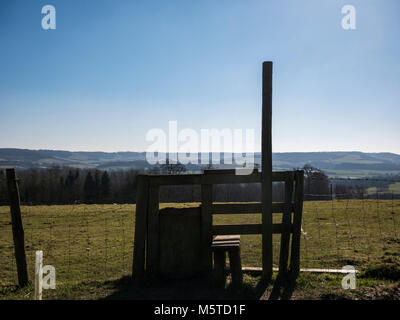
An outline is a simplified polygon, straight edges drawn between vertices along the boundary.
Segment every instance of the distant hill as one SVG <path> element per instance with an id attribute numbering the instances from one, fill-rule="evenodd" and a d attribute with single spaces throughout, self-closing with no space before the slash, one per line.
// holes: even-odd
<path id="1" fill-rule="evenodd" d="M 20 169 L 27 168 L 45 168 L 55 166 L 66 166 L 84 168 L 96 168 L 104 170 L 140 169 L 153 167 L 146 161 L 144 152 L 117 152 L 113 153 L 101 152 L 77 152 L 50 150 L 36 150 L 5 148 L 0 148 L 0 168 L 15 167 Z M 328 175 L 335 176 L 360 176 L 394 174 L 400 174 L 400 155 L 392 153 L 365 153 L 364 152 L 299 152 L 277 153 L 273 153 L 273 165 L 275 170 L 283 170 L 287 169 L 300 168 L 307 164 L 317 167 L 325 171 Z M 189 165 L 188 170 L 197 170 L 202 167 L 198 165 Z M 259 164 L 261 157 L 260 153 L 255 153 L 255 162 Z M 224 168 L 235 167 L 232 165 L 224 165 L 221 160 L 221 165 L 216 165 L 213 167 L 224 167 Z"/>

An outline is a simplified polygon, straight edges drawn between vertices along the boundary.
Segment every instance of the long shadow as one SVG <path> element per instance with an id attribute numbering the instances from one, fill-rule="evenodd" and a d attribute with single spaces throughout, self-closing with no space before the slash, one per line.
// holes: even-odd
<path id="1" fill-rule="evenodd" d="M 270 295 L 269 300 L 290 300 L 291 298 L 296 285 L 296 279 L 297 277 L 295 275 L 291 274 L 284 275 L 278 274 L 278 275 L 275 281 Z"/>
<path id="2" fill-rule="evenodd" d="M 241 288 L 234 288 L 230 286 L 222 287 L 216 284 L 215 279 L 211 275 L 201 276 L 186 280 L 147 279 L 140 282 L 133 282 L 130 277 L 126 277 L 107 283 L 114 292 L 103 299 L 108 300 L 157 300 L 161 299 L 182 300 L 234 300 L 238 299 L 253 300 L 257 300 L 261 298 L 268 287 L 269 283 L 262 280 L 258 282 L 256 286 L 244 283 Z"/>

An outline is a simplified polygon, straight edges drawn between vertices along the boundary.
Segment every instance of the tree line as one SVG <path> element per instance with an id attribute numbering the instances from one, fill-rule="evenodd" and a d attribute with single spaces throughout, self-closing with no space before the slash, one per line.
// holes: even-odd
<path id="1" fill-rule="evenodd" d="M 41 205 L 90 203 L 136 203 L 136 180 L 139 171 L 133 170 L 110 171 L 93 169 L 84 169 L 64 167 L 54 167 L 43 169 L 33 169 L 17 170 L 21 203 L 28 205 Z M 333 191 L 328 177 L 319 169 L 306 165 L 303 169 L 305 173 L 304 191 L 306 200 L 330 200 L 333 192 L 353 194 L 358 194 L 366 191 L 358 186 L 354 186 L 335 184 Z M 261 201 L 261 183 L 251 183 L 249 184 L 236 184 L 214 185 L 214 201 L 226 202 Z M 200 186 L 185 185 L 183 186 L 164 186 L 160 188 L 160 202 L 201 202 Z M 185 172 L 185 166 L 169 164 L 155 168 L 151 173 L 179 174 Z M 5 170 L 0 170 L 0 205 L 8 205 Z M 284 201 L 284 183 L 273 183 L 273 201 Z"/>

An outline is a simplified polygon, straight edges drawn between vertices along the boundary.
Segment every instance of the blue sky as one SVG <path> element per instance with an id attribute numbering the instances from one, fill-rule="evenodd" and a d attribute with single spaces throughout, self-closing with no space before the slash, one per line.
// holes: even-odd
<path id="1" fill-rule="evenodd" d="M 329 151 L 400 152 L 400 1 L 379 0 L 345 1 L 334 0 L 318 1 L 268 1 L 236 0 L 128 1 L 79 0 L 71 1 L 37 1 L 1 0 L 0 8 L 0 147 L 98 151 L 144 151 L 150 143 L 145 140 L 146 132 L 153 128 L 167 129 L 169 120 L 177 120 L 179 129 L 224 128 L 261 130 L 261 64 L 266 60 L 274 61 L 273 116 L 273 152 L 306 151 Z M 46 3 L 56 7 L 57 30 L 42 30 L 41 25 L 41 9 Z M 350 3 L 356 7 L 356 30 L 344 30 L 341 26 L 341 7 Z"/>

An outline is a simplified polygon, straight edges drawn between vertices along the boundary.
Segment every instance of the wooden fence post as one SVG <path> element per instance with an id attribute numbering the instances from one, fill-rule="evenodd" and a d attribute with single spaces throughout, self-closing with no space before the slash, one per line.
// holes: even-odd
<path id="1" fill-rule="evenodd" d="M 211 250 L 212 236 L 211 230 L 212 226 L 212 211 L 211 211 L 213 199 L 213 184 L 201 184 L 201 234 L 202 256 L 203 270 L 206 272 L 211 271 L 212 267 L 212 254 Z"/>
<path id="2" fill-rule="evenodd" d="M 20 287 L 22 287 L 28 284 L 28 275 L 26 259 L 24 239 L 24 232 L 20 208 L 20 202 L 18 185 L 14 168 L 6 169 L 7 184 L 8 190 L 8 195 L 10 207 L 12 226 L 13 237 L 14 245 L 14 249 L 17 267 L 18 277 L 18 283 Z"/>
<path id="3" fill-rule="evenodd" d="M 295 181 L 296 185 L 295 190 L 294 211 L 293 216 L 293 225 L 292 246 L 291 251 L 290 272 L 297 276 L 300 270 L 300 249 L 301 227 L 302 219 L 303 199 L 304 171 L 298 169 L 295 174 Z"/>
<path id="4" fill-rule="evenodd" d="M 150 187 L 149 188 L 148 213 L 147 238 L 146 265 L 146 272 L 152 277 L 157 277 L 159 274 L 160 253 L 159 250 L 160 245 L 159 240 L 159 186 L 149 183 Z"/>
<path id="5" fill-rule="evenodd" d="M 145 249 L 147 230 L 147 217 L 148 205 L 149 187 L 148 178 L 143 175 L 137 175 L 137 183 L 135 224 L 134 245 L 133 257 L 132 276 L 133 280 L 139 280 L 144 277 L 145 267 Z"/>
<path id="6" fill-rule="evenodd" d="M 261 182 L 262 188 L 262 262 L 263 278 L 268 281 L 272 278 L 273 262 L 272 223 L 273 223 L 272 216 L 272 62 L 266 61 L 268 62 L 263 62 L 262 83 L 262 174 Z"/>
<path id="7" fill-rule="evenodd" d="M 282 217 L 282 230 L 280 248 L 279 274 L 281 276 L 286 275 L 288 270 L 289 252 L 290 238 L 292 219 L 292 205 L 293 191 L 294 179 L 294 175 L 292 172 L 291 176 L 287 177 L 285 183 L 285 203 L 283 212 Z"/>

